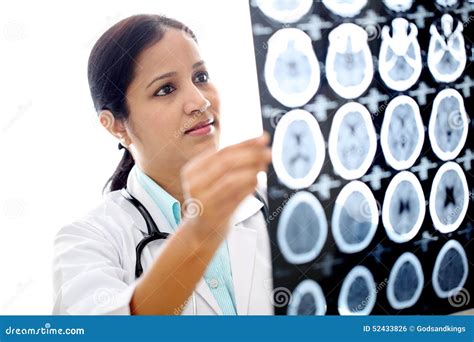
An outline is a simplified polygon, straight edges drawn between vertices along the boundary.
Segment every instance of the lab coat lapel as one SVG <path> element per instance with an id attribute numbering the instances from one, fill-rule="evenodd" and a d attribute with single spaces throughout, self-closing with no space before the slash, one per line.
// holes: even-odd
<path id="1" fill-rule="evenodd" d="M 209 287 L 203 276 L 199 282 L 196 288 L 195 292 L 200 296 L 201 296 L 204 301 L 214 310 L 216 314 L 221 315 L 222 315 L 222 312 L 218 304 Z M 198 314 L 200 314 L 199 311 L 199 306 L 198 309 Z"/>
<path id="2" fill-rule="evenodd" d="M 232 226 L 227 240 L 232 271 L 232 276 L 233 280 L 235 297 L 238 315 L 248 315 L 248 310 L 254 269 L 257 240 L 257 232 L 256 227 L 250 226 L 244 221 L 259 212 L 263 204 L 253 196 L 248 196 L 242 203 L 234 215 L 234 219 L 231 222 Z"/>

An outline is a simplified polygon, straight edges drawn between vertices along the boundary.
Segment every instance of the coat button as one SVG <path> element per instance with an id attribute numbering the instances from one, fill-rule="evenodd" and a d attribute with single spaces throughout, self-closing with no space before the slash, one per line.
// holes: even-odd
<path id="1" fill-rule="evenodd" d="M 217 279 L 213 278 L 211 279 L 210 279 L 208 283 L 210 287 L 214 289 L 218 287 L 219 285 L 219 283 Z"/>

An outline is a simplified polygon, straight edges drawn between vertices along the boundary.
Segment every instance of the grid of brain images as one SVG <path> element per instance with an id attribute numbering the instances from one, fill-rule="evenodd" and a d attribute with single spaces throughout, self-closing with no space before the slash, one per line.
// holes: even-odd
<path id="1" fill-rule="evenodd" d="M 250 7 L 264 129 L 272 135 L 272 164 L 268 172 L 269 226 L 273 265 L 273 297 L 276 313 L 286 315 L 448 314 L 474 307 L 468 289 L 474 289 L 473 267 L 474 231 L 472 222 L 473 178 L 472 119 L 474 86 L 473 42 L 474 1 L 440 0 L 426 1 L 404 0 L 250 0 Z"/>

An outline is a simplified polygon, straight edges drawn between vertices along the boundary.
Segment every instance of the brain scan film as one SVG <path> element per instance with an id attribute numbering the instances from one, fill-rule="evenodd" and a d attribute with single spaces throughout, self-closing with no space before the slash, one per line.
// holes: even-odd
<path id="1" fill-rule="evenodd" d="M 438 171 L 434 178 L 430 196 L 429 208 L 433 223 L 436 229 L 443 233 L 449 233 L 455 230 L 459 227 L 465 216 L 467 211 L 469 198 L 469 192 L 465 175 L 461 168 L 458 164 L 451 162 L 446 162 Z"/>
<path id="2" fill-rule="evenodd" d="M 433 287 L 437 295 L 442 298 L 446 298 L 454 296 L 462 289 L 465 284 L 468 274 L 468 263 L 466 254 L 461 244 L 455 240 L 449 240 L 442 248 L 437 256 L 432 275 L 432 281 Z"/>
<path id="3" fill-rule="evenodd" d="M 384 5 L 391 10 L 395 12 L 404 12 L 408 10 L 412 7 L 413 3 L 413 0 L 383 0 Z"/>
<path id="4" fill-rule="evenodd" d="M 424 128 L 418 105 L 413 99 L 405 95 L 400 95 L 392 100 L 387 106 L 381 130 L 380 143 L 387 163 L 396 170 L 401 170 L 406 169 L 412 166 L 420 154 L 424 140 Z"/>
<path id="5" fill-rule="evenodd" d="M 321 288 L 314 280 L 306 279 L 301 282 L 295 289 L 292 294 L 292 299 L 288 307 L 288 315 L 324 315 L 326 312 L 326 303 L 324 295 Z"/>
<path id="6" fill-rule="evenodd" d="M 352 99 L 361 95 L 368 87 L 372 81 L 373 73 L 373 63 L 369 47 L 367 43 L 368 36 L 366 31 L 362 28 L 352 23 L 343 23 L 328 34 L 329 44 L 326 62 L 326 76 L 329 84 L 334 91 L 340 96 L 346 99 Z"/>
<path id="7" fill-rule="evenodd" d="M 374 279 L 370 271 L 365 266 L 357 266 L 349 272 L 342 285 L 339 297 L 338 304 L 339 313 L 342 315 L 368 315 L 372 311 L 376 298 L 376 288 Z"/>
<path id="8" fill-rule="evenodd" d="M 311 261 L 317 257 L 326 239 L 328 231 L 328 226 L 324 211 L 319 201 L 311 194 L 303 191 L 296 194 L 289 200 L 282 213 L 278 228 L 278 243 L 286 260 L 291 263 L 296 264 L 301 264 Z"/>
<path id="9" fill-rule="evenodd" d="M 439 6 L 440 6 L 444 8 L 451 9 L 458 5 L 459 4 L 459 0 L 435 0 L 435 3 Z"/>
<path id="10" fill-rule="evenodd" d="M 422 187 L 415 175 L 407 171 L 402 171 L 393 178 L 386 191 L 382 211 L 382 218 L 388 237 L 392 240 L 399 243 L 405 242 L 411 240 L 418 232 L 421 227 L 422 222 L 425 215 L 425 200 Z"/>
<path id="11" fill-rule="evenodd" d="M 473 135 L 474 99 L 474 0 L 325 0 L 319 1 L 283 0 L 249 0 L 249 5 L 263 130 L 271 135 L 272 160 L 266 175 L 269 216 L 267 222 L 272 261 L 272 284 L 274 292 L 291 294 L 292 300 L 273 304 L 276 315 L 449 315 L 474 309 L 474 301 L 458 301 L 467 292 L 474 288 L 474 225 L 472 212 L 474 197 L 474 142 Z"/>
<path id="12" fill-rule="evenodd" d="M 312 6 L 312 0 L 257 0 L 257 4 L 260 9 L 267 17 L 279 22 L 284 23 L 293 23 L 301 19 L 305 15 L 309 12 Z"/>
<path id="13" fill-rule="evenodd" d="M 467 60 L 466 53 L 464 46 L 463 27 L 462 23 L 448 14 L 444 14 L 441 18 L 441 22 L 437 24 L 433 23 L 430 28 L 431 39 L 430 40 L 428 54 L 428 66 L 435 80 L 439 82 L 443 82 L 447 83 L 455 81 L 462 73 L 464 69 Z"/>
<path id="14" fill-rule="evenodd" d="M 353 17 L 359 14 L 362 10 L 367 4 L 368 0 L 322 0 L 322 3 L 333 13 L 340 16 L 345 17 Z"/>
<path id="15" fill-rule="evenodd" d="M 312 184 L 318 175 L 322 167 L 325 157 L 325 144 L 318 124 L 315 118 L 309 113 L 303 110 L 294 110 L 287 113 L 281 118 L 276 127 L 272 152 L 274 167 L 277 174 L 282 182 L 288 187 L 294 189 L 298 189 L 307 187 Z"/>
<path id="16" fill-rule="evenodd" d="M 288 107 L 297 107 L 306 104 L 315 94 L 319 86 L 320 73 L 318 60 L 312 48 L 310 37 L 302 31 L 294 28 L 290 28 L 280 30 L 272 36 L 268 43 L 268 52 L 267 61 L 265 67 L 265 78 L 269 91 L 279 102 Z"/>
<path id="17" fill-rule="evenodd" d="M 403 18 L 397 18 L 392 21 L 391 29 L 386 25 L 382 30 L 382 44 L 380 49 L 379 62 L 379 69 L 380 75 L 387 86 L 395 90 L 401 91 L 406 90 L 415 84 L 421 74 L 422 66 L 420 47 L 417 40 L 418 29 L 415 24 L 409 22 Z"/>
<path id="18" fill-rule="evenodd" d="M 433 150 L 439 158 L 446 161 L 457 157 L 464 146 L 467 138 L 468 130 L 468 120 L 462 96 L 456 90 L 448 88 L 441 91 L 436 97 L 433 104 L 429 126 L 429 136 Z"/>
<path id="19" fill-rule="evenodd" d="M 421 294 L 424 283 L 424 277 L 422 267 L 420 262 L 416 256 L 410 252 L 406 252 L 399 257 L 392 268 L 388 282 L 387 293 L 387 297 L 391 306 L 396 309 L 401 309 L 413 306 L 418 300 Z"/>
<path id="20" fill-rule="evenodd" d="M 336 242 L 340 250 L 346 253 L 352 253 L 361 251 L 368 246 L 374 235 L 378 225 L 379 217 L 377 204 L 373 195 L 368 186 L 359 181 L 353 181 L 344 187 L 338 195 L 334 209 L 332 219 L 332 232 Z"/>
<path id="21" fill-rule="evenodd" d="M 329 154 L 335 170 L 342 177 L 346 179 L 355 179 L 364 175 L 372 163 L 376 150 L 376 133 L 369 113 L 367 109 L 359 103 L 350 102 L 340 108 L 335 115 L 333 121 L 329 137 Z"/>

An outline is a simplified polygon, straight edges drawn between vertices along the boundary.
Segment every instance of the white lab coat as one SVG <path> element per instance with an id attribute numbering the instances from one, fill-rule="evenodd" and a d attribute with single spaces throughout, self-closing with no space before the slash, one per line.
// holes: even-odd
<path id="1" fill-rule="evenodd" d="M 136 246 L 147 231 L 145 221 L 136 209 L 122 197 L 119 190 L 106 195 L 104 202 L 84 218 L 62 228 L 57 235 L 54 244 L 53 276 L 54 294 L 54 303 L 53 314 L 95 315 L 130 315 L 129 304 L 137 281 L 135 277 Z M 267 229 L 261 210 L 263 204 L 253 196 L 248 196 L 239 206 L 232 217 L 230 230 L 227 238 L 237 311 L 237 315 L 273 315 L 270 245 Z M 132 171 L 127 182 L 127 190 L 146 207 L 160 230 L 169 233 L 174 232 L 163 214 L 139 183 Z M 222 313 L 207 283 L 202 278 L 195 289 L 196 310 L 198 315 L 218 315 Z M 142 263 L 144 272 L 149 269 L 166 241 L 159 240 L 149 243 L 142 253 Z M 185 305 L 182 314 L 193 315 L 193 302 L 190 298 Z"/>

